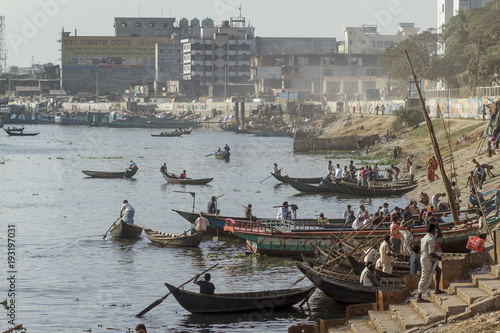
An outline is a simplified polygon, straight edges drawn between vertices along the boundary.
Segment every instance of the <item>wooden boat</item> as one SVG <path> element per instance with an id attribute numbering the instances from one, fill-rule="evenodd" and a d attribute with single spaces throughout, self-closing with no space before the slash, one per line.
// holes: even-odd
<path id="1" fill-rule="evenodd" d="M 132 169 L 126 169 L 125 171 L 121 172 L 106 172 L 98 171 L 82 170 L 82 172 L 88 176 L 95 178 L 131 178 L 137 173 L 138 169 L 139 168 L 136 168 Z"/>
<path id="2" fill-rule="evenodd" d="M 182 131 L 181 133 L 185 135 L 187 135 L 191 134 L 192 130 L 192 126 L 191 128 L 182 130 Z"/>
<path id="3" fill-rule="evenodd" d="M 287 308 L 311 296 L 317 288 L 313 286 L 291 289 L 271 290 L 255 292 L 227 293 L 210 295 L 191 292 L 179 289 L 167 283 L 164 283 L 181 306 L 188 311 L 192 313 L 221 313 L 251 311 L 260 311 L 261 314 L 263 309 L 270 309 Z"/>
<path id="4" fill-rule="evenodd" d="M 339 193 L 337 194 L 344 193 L 340 188 L 339 188 L 338 192 L 335 192 L 335 190 L 326 186 L 322 185 L 313 185 L 296 181 L 293 180 L 287 177 L 287 183 L 289 184 L 295 189 L 301 192 L 320 194 L 318 193 L 330 194 Z"/>
<path id="5" fill-rule="evenodd" d="M 19 128 L 21 129 L 16 128 L 12 129 L 9 128 L 5 129 L 4 127 L 4 131 L 10 136 L 35 136 L 39 134 L 39 132 L 23 132 L 24 128 Z"/>
<path id="6" fill-rule="evenodd" d="M 158 231 L 150 229 L 144 229 L 144 232 L 150 241 L 157 244 L 161 245 L 163 247 L 198 247 L 202 239 L 204 232 L 198 232 L 192 235 L 188 234 L 177 235 Z"/>
<path id="7" fill-rule="evenodd" d="M 120 221 L 120 222 L 113 227 L 109 232 L 113 237 L 118 238 L 134 239 L 139 237 L 142 233 L 143 227 L 139 226 L 135 224 L 131 224 Z"/>
<path id="8" fill-rule="evenodd" d="M 302 230 L 291 229 L 287 231 L 270 226 L 267 226 L 261 223 L 249 221 L 238 221 L 227 219 L 224 230 L 232 233 L 241 239 L 245 240 L 246 246 L 251 252 L 279 256 L 314 255 L 314 250 L 311 243 L 324 250 L 332 246 L 334 242 L 331 235 L 338 236 L 341 232 L 339 229 L 335 230 L 322 230 L 318 229 Z M 455 252 L 453 253 L 468 252 L 466 246 L 469 236 L 477 234 L 478 223 L 467 223 L 455 224 L 452 222 L 439 225 L 442 231 L 443 238 L 441 245 L 443 252 Z M 419 226 L 412 229 L 414 243 L 418 243 L 426 234 L 426 230 L 425 226 Z M 357 234 L 353 240 L 362 240 L 371 233 L 371 229 L 365 229 Z M 486 220 L 491 229 L 500 223 L 500 217 Z M 379 228 L 369 237 L 379 237 L 387 232 L 387 228 Z"/>
<path id="9" fill-rule="evenodd" d="M 287 175 L 283 176 L 279 173 L 272 173 L 271 171 L 271 174 L 274 178 L 283 183 L 288 183 L 288 179 L 290 179 L 297 182 L 309 184 L 318 184 L 322 181 L 322 177 L 301 178 L 290 177 Z"/>
<path id="10" fill-rule="evenodd" d="M 237 221 L 250 221 L 245 217 L 227 216 L 204 213 L 204 217 L 209 220 L 209 226 L 206 233 L 215 235 L 224 236 L 231 238 L 237 238 L 234 234 L 223 230 L 226 224 L 226 220 L 229 219 Z M 335 229 L 340 230 L 345 223 L 345 219 L 341 218 L 337 219 L 330 219 L 331 224 L 318 224 L 316 219 L 303 219 L 293 222 L 297 229 L 305 229 L 309 228 L 314 229 L 321 227 L 322 230 Z M 172 209 L 174 211 L 190 222 L 193 227 L 197 218 L 199 217 L 199 213 L 195 212 Z M 269 223 L 271 225 L 278 220 L 272 218 L 263 218 L 259 219 L 260 223 Z"/>
<path id="11" fill-rule="evenodd" d="M 213 180 L 213 178 L 202 178 L 198 179 L 192 178 L 179 179 L 179 177 L 176 177 L 174 174 L 161 172 L 161 173 L 165 180 L 169 183 L 179 184 L 190 185 L 203 185 L 207 184 Z"/>
<path id="12" fill-rule="evenodd" d="M 332 276 L 328 276 L 326 272 L 321 274 L 316 270 L 303 263 L 296 262 L 298 269 L 312 282 L 322 291 L 328 296 L 337 302 L 341 304 L 376 303 L 376 294 L 378 290 L 391 291 L 400 290 L 404 290 L 405 286 L 402 280 L 397 279 L 391 280 L 392 284 L 387 283 L 376 287 L 365 287 L 359 283 L 359 277 L 356 276 L 352 279 L 341 279 L 338 275 Z"/>
<path id="13" fill-rule="evenodd" d="M 217 151 L 214 155 L 216 159 L 229 159 L 230 155 L 230 152 L 228 151 L 222 151 L 222 152 L 218 154 Z"/>
<path id="14" fill-rule="evenodd" d="M 156 137 L 178 137 L 182 135 L 184 133 L 182 132 L 164 132 L 166 133 L 155 134 L 151 134 L 151 136 Z"/>
<path id="15" fill-rule="evenodd" d="M 349 193 L 353 195 L 368 196 L 378 196 L 376 197 L 386 196 L 401 195 L 413 190 L 418 186 L 418 183 L 407 187 L 407 184 L 399 184 L 397 183 L 392 186 L 387 185 L 383 186 L 365 187 L 350 183 L 342 181 L 340 185 L 344 192 Z"/>

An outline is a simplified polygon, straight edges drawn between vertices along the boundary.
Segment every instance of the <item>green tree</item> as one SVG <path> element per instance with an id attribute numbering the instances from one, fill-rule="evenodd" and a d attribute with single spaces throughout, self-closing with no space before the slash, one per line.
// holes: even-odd
<path id="1" fill-rule="evenodd" d="M 419 108 L 410 108 L 406 109 L 402 109 L 396 110 L 392 113 L 396 116 L 391 126 L 393 130 L 397 130 L 403 127 L 412 127 L 417 125 L 425 120 L 422 110 Z"/>

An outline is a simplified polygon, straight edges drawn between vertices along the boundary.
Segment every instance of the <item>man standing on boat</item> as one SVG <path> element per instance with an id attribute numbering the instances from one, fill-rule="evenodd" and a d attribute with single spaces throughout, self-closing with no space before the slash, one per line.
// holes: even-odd
<path id="1" fill-rule="evenodd" d="M 167 167 L 165 162 L 161 167 L 160 170 L 162 173 L 167 174 Z"/>
<path id="2" fill-rule="evenodd" d="M 230 149 L 230 147 L 226 144 L 224 148 L 225 152 L 228 153 L 229 153 Z"/>
<path id="3" fill-rule="evenodd" d="M 133 224 L 134 222 L 134 218 L 135 210 L 128 202 L 128 200 L 124 200 L 121 209 L 120 214 L 120 218 L 123 217 L 122 221 L 126 223 Z"/>
<path id="4" fill-rule="evenodd" d="M 390 238 L 390 237 L 391 236 L 387 235 L 382 243 L 379 248 L 380 258 L 380 259 L 382 266 L 382 271 L 386 273 L 391 273 L 392 270 L 391 259 Z"/>

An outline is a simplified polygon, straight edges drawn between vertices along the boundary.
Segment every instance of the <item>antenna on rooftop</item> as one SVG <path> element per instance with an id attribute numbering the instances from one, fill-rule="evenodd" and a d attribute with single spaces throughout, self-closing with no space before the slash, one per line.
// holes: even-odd
<path id="1" fill-rule="evenodd" d="M 138 13 L 139 17 L 141 17 L 140 10 L 140 4 L 138 4 Z"/>
<path id="2" fill-rule="evenodd" d="M 7 55 L 7 51 L 5 39 L 5 16 L 0 16 L 0 73 L 8 71 L 7 70 L 6 65 Z"/>

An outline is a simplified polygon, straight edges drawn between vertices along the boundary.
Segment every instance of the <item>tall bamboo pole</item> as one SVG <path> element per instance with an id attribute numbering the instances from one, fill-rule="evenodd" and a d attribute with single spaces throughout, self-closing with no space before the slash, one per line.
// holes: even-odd
<path id="1" fill-rule="evenodd" d="M 456 205 L 455 205 L 451 183 L 446 173 L 446 172 L 437 140 L 435 134 L 432 123 L 425 107 L 425 103 L 422 96 L 420 88 L 417 82 L 417 78 L 415 73 L 407 50 L 405 51 L 416 87 L 419 97 L 422 109 L 426 122 L 431 140 L 442 176 L 445 187 L 446 192 L 448 196 L 451 208 L 453 219 L 455 223 L 459 221 L 459 214 Z"/>

